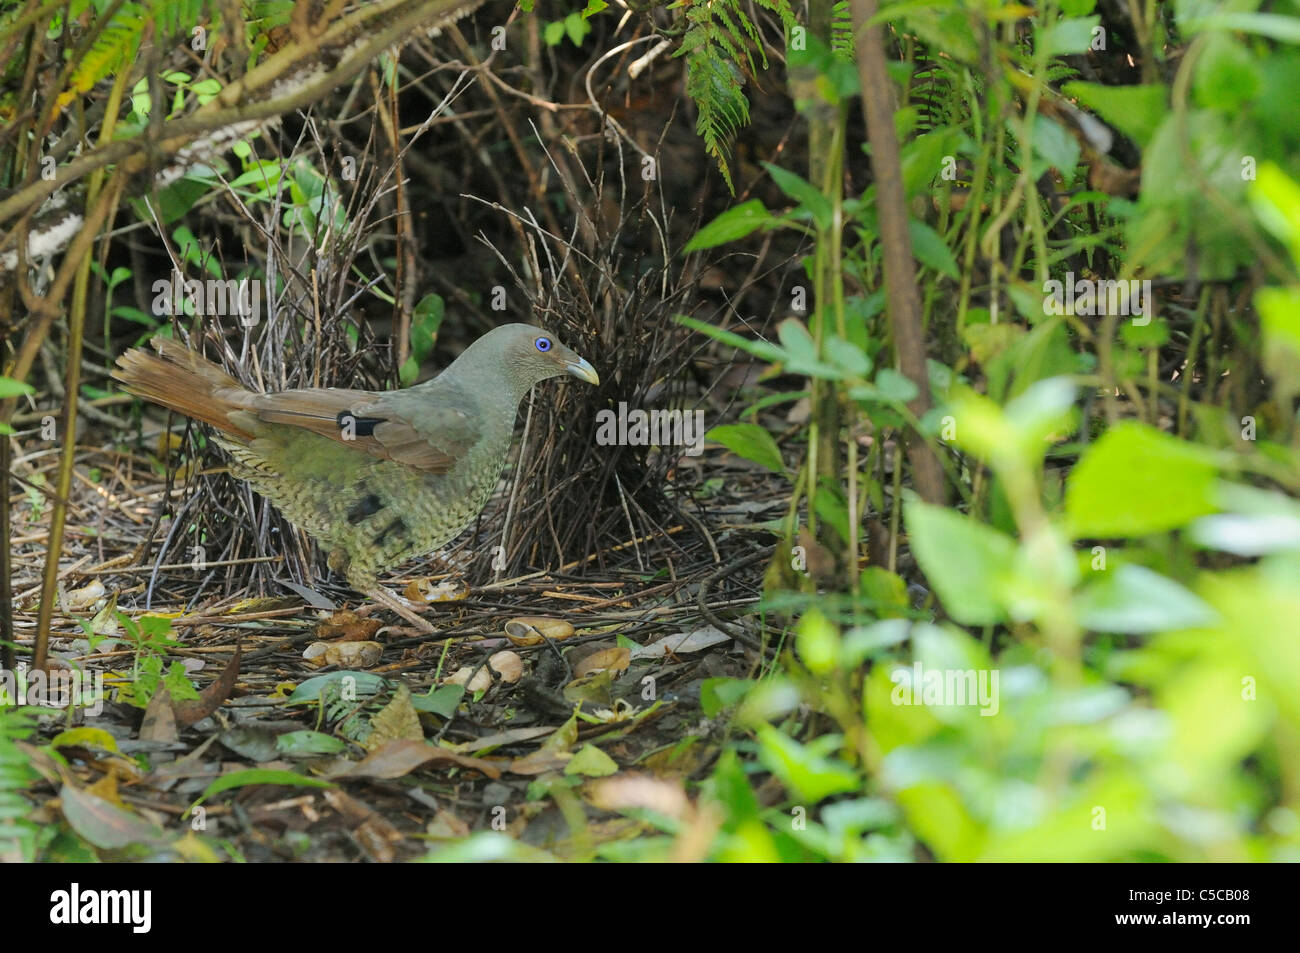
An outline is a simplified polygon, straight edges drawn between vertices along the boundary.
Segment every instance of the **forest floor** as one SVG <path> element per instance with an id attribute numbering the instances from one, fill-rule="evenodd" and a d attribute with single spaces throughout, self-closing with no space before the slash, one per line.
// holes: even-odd
<path id="1" fill-rule="evenodd" d="M 71 718 L 50 714 L 41 735 L 51 744 L 28 750 L 46 782 L 33 791 L 51 821 L 61 813 L 87 842 L 143 859 L 179 856 L 276 860 L 407 860 L 480 831 L 501 831 L 562 858 L 608 854 L 657 828 L 607 809 L 642 807 L 681 822 L 693 816 L 684 783 L 706 774 L 727 741 L 726 721 L 708 718 L 709 680 L 753 677 L 772 656 L 753 613 L 769 548 L 762 525 L 785 514 L 781 482 L 717 447 L 685 462 L 708 489 L 707 529 L 678 525 L 560 567 L 511 578 L 467 580 L 445 570 L 454 557 L 425 560 L 386 580 L 389 590 L 436 601 L 425 614 L 438 631 L 426 636 L 339 585 L 287 583 L 262 595 L 240 584 L 249 561 L 194 567 L 178 549 L 160 565 L 155 557 L 164 502 L 184 496 L 184 475 L 172 484 L 157 456 L 110 445 L 79 450 L 50 645 L 52 675 L 79 671 L 92 686 L 102 676 L 103 696 Z M 11 501 L 15 631 L 19 649 L 33 645 L 49 516 L 47 493 L 58 458 L 51 451 L 15 461 L 25 492 Z"/>

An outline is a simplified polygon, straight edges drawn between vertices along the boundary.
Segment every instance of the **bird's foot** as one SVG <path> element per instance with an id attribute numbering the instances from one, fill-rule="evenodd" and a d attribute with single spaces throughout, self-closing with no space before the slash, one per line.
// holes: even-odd
<path id="1" fill-rule="evenodd" d="M 395 595 L 382 586 L 377 586 L 367 591 L 367 595 L 381 605 L 393 611 L 402 618 L 416 627 L 422 633 L 431 634 L 437 631 L 431 623 L 417 614 L 415 604 Z"/>

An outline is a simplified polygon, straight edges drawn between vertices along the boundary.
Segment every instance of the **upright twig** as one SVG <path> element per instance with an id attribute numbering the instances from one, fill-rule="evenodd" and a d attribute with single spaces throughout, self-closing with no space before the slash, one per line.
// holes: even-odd
<path id="1" fill-rule="evenodd" d="M 878 11 L 878 0 L 851 0 L 856 39 L 856 56 L 876 187 L 889 318 L 901 372 L 915 383 L 918 394 L 907 406 L 916 419 L 921 419 L 931 407 L 926 359 L 925 338 L 913 259 L 898 143 L 893 120 L 894 93 L 888 79 L 881 27 L 870 23 Z M 917 491 L 926 502 L 942 504 L 947 498 L 943 468 L 937 455 L 924 440 L 914 436 L 906 442 Z"/>

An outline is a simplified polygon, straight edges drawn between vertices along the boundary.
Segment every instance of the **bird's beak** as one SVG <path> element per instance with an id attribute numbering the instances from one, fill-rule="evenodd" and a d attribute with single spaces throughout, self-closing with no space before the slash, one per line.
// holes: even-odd
<path id="1" fill-rule="evenodd" d="M 575 360 L 565 362 L 564 367 L 568 374 L 593 385 L 599 385 L 600 381 L 598 374 L 592 365 L 583 358 L 575 356 Z"/>

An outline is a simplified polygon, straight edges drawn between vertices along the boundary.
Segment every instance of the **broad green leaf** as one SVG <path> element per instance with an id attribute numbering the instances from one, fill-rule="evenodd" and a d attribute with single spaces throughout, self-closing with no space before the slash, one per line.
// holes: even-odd
<path id="1" fill-rule="evenodd" d="M 933 269 L 944 276 L 957 279 L 959 275 L 957 263 L 942 236 L 928 225 L 915 219 L 909 219 L 909 230 L 914 257 L 923 265 Z"/>
<path id="2" fill-rule="evenodd" d="M 840 654 L 841 665 L 845 668 L 855 668 L 871 657 L 902 643 L 910 637 L 913 625 L 908 619 L 887 619 L 864 626 L 851 628 L 844 633 Z"/>
<path id="3" fill-rule="evenodd" d="M 807 327 L 801 320 L 794 318 L 787 318 L 778 325 L 778 335 L 784 349 L 784 359 L 785 369 L 788 373 L 805 375 L 822 379 L 836 380 L 844 378 L 844 372 L 832 364 L 821 360 L 818 355 L 818 347 Z"/>
<path id="4" fill-rule="evenodd" d="M 763 166 L 769 173 L 778 187 L 811 215 L 818 229 L 823 231 L 831 227 L 832 212 L 831 203 L 818 189 L 795 173 L 764 161 Z"/>
<path id="5" fill-rule="evenodd" d="M 1289 248 L 1293 260 L 1300 265 L 1300 186 L 1275 164 L 1270 161 L 1260 164 L 1257 180 L 1251 185 L 1248 194 L 1252 207 L 1263 225 Z"/>
<path id="6" fill-rule="evenodd" d="M 734 749 L 725 747 L 707 784 L 709 795 L 727 809 L 727 818 L 733 824 L 757 816 L 760 806 L 746 775 L 744 766 Z"/>
<path id="7" fill-rule="evenodd" d="M 1260 322 L 1264 338 L 1264 365 L 1269 375 L 1278 386 L 1279 391 L 1290 395 L 1300 390 L 1300 286 L 1262 288 L 1255 294 L 1255 303 L 1260 315 Z"/>
<path id="8" fill-rule="evenodd" d="M 875 378 L 875 386 L 884 400 L 899 404 L 906 404 L 917 396 L 918 392 L 917 386 L 912 380 L 893 368 L 886 367 L 880 369 Z"/>
<path id="9" fill-rule="evenodd" d="M 286 705 L 311 703 L 319 699 L 322 691 L 328 684 L 337 682 L 349 690 L 353 690 L 358 697 L 376 694 L 388 685 L 387 680 L 373 673 L 358 671 L 338 671 L 310 678 L 299 684 L 285 702 Z"/>
<path id="10" fill-rule="evenodd" d="M 1215 457 L 1210 450 L 1174 438 L 1148 426 L 1131 421 L 1119 423 L 1102 436 L 1083 456 L 1070 475 L 1065 496 L 1065 509 L 1069 529 L 1074 538 L 1139 537 L 1178 528 L 1217 509 L 1211 498 L 1216 475 Z"/>
<path id="11" fill-rule="evenodd" d="M 1192 524 L 1189 535 L 1199 545 L 1247 557 L 1259 556 L 1275 552 L 1300 551 L 1300 503 L 1278 492 L 1240 484 L 1220 483 L 1216 491 L 1216 500 L 1226 512 L 1205 517 Z"/>
<path id="12" fill-rule="evenodd" d="M 273 188 L 280 180 L 284 171 L 282 161 L 278 160 L 258 160 L 250 164 L 247 170 L 230 182 L 230 187 L 237 188 L 252 185 L 268 190 Z"/>
<path id="13" fill-rule="evenodd" d="M 770 225 L 776 221 L 760 200 L 752 199 L 725 211 L 703 227 L 684 247 L 683 253 L 712 248 L 744 237 L 756 230 Z"/>
<path id="14" fill-rule="evenodd" d="M 855 771 L 841 761 L 821 756 L 770 725 L 760 725 L 757 730 L 760 760 L 785 786 L 792 796 L 811 806 L 832 795 L 858 789 L 862 783 Z"/>
<path id="15" fill-rule="evenodd" d="M 260 768 L 237 771 L 220 777 L 210 784 L 191 807 L 199 805 L 213 795 L 235 788 L 260 785 L 272 785 L 296 787 L 327 788 L 334 787 L 333 783 L 323 779 L 305 776 L 292 771 Z"/>
<path id="16" fill-rule="evenodd" d="M 905 507 L 907 531 L 917 562 L 952 618 L 965 625 L 985 625 L 1004 621 L 1006 613 L 1000 593 L 1012 569 L 1017 546 L 1012 539 L 981 523 L 946 508 L 912 500 Z"/>
<path id="17" fill-rule="evenodd" d="M 1171 580 L 1140 565 L 1126 564 L 1120 566 L 1083 590 L 1076 599 L 1076 612 L 1081 625 L 1093 631 L 1129 634 L 1142 634 L 1211 625 L 1216 621 L 1215 613 L 1201 599 Z"/>
<path id="18" fill-rule="evenodd" d="M 610 756 L 594 745 L 587 744 L 577 751 L 572 758 L 565 766 L 564 775 L 579 775 L 587 777 L 604 777 L 617 773 L 618 765 Z"/>
<path id="19" fill-rule="evenodd" d="M 1241 12 L 1212 13 L 1193 19 L 1182 20 L 1179 24 L 1180 30 L 1188 34 L 1196 32 L 1219 30 L 1251 33 L 1292 44 L 1300 44 L 1300 20 L 1290 15 L 1266 13 Z"/>
<path id="20" fill-rule="evenodd" d="M 412 706 L 418 711 L 430 712 L 449 719 L 456 711 L 466 691 L 465 685 L 444 685 L 430 690 L 427 694 L 417 695 L 412 695 L 411 700 Z"/>
<path id="21" fill-rule="evenodd" d="M 0 376 L 0 399 L 3 399 L 26 394 L 31 394 L 35 392 L 32 386 L 22 382 L 9 378 Z"/>
<path id="22" fill-rule="evenodd" d="M 865 377 L 871 372 L 872 362 L 869 356 L 856 344 L 838 337 L 833 337 L 825 347 L 829 362 L 852 377 Z"/>
<path id="23" fill-rule="evenodd" d="M 1132 139 L 1139 147 L 1146 148 L 1168 111 L 1168 89 L 1163 85 L 1110 86 L 1101 83 L 1076 82 L 1065 83 L 1062 88 L 1063 92 L 1098 114 L 1104 121 Z"/>
<path id="24" fill-rule="evenodd" d="M 1230 112 L 1241 109 L 1259 94 L 1264 84 L 1263 73 L 1254 56 L 1241 42 L 1225 33 L 1214 33 L 1205 38 L 1200 57 L 1196 61 L 1193 91 L 1197 102 L 1207 108 Z"/>
<path id="25" fill-rule="evenodd" d="M 1068 181 L 1072 180 L 1074 172 L 1080 156 L 1080 148 L 1078 142 L 1061 124 L 1050 118 L 1040 114 L 1035 117 L 1031 138 L 1034 151 Z"/>
<path id="26" fill-rule="evenodd" d="M 700 687 L 700 700 L 701 708 L 706 718 L 714 718 L 727 709 L 739 703 L 753 687 L 756 683 L 748 679 L 718 677 L 703 680 Z"/>
<path id="27" fill-rule="evenodd" d="M 896 799 L 906 815 L 911 829 L 939 860 L 950 862 L 967 862 L 978 857 L 985 840 L 981 827 L 971 815 L 959 796 L 950 786 L 932 782 L 913 785 L 897 793 Z"/>
<path id="28" fill-rule="evenodd" d="M 796 629 L 796 645 L 799 657 L 805 667 L 815 675 L 826 675 L 836 667 L 840 644 L 839 632 L 820 610 L 813 608 L 799 619 Z"/>
<path id="29" fill-rule="evenodd" d="M 415 306 L 409 331 L 410 355 L 400 368 L 399 375 L 402 385 L 409 386 L 417 379 L 421 365 L 432 351 L 441 324 L 445 316 L 445 303 L 443 298 L 436 294 L 428 294 Z"/>
<path id="30" fill-rule="evenodd" d="M 769 432 L 764 428 L 756 424 L 738 424 L 720 425 L 709 430 L 705 435 L 706 439 L 718 442 L 743 458 L 750 460 L 776 473 L 785 473 L 785 468 L 779 449 Z"/>
<path id="31" fill-rule="evenodd" d="M 1074 431 L 1073 406 L 1076 389 L 1073 381 L 1065 377 L 1055 377 L 1037 381 L 1009 402 L 1004 409 L 1004 418 L 1011 430 L 1018 447 L 1028 461 L 1039 462 L 1053 438 L 1063 438 Z"/>
<path id="32" fill-rule="evenodd" d="M 762 360 L 773 362 L 784 362 L 787 358 L 785 351 L 771 342 L 762 340 L 752 340 L 688 316 L 679 314 L 674 317 L 677 322 L 721 342 L 750 354 Z"/>
<path id="33" fill-rule="evenodd" d="M 1036 33 L 1037 43 L 1044 48 L 1047 56 L 1079 54 L 1088 51 L 1093 35 L 1093 29 L 1099 25 L 1100 17 L 1063 18 L 1047 27 L 1040 27 Z"/>
<path id="34" fill-rule="evenodd" d="M 863 600 L 876 616 L 882 619 L 905 615 L 909 607 L 909 599 L 906 582 L 901 576 L 880 566 L 868 566 L 861 573 L 859 579 L 859 589 Z M 846 646 L 852 634 L 853 630 L 845 634 Z"/>
<path id="35" fill-rule="evenodd" d="M 105 730 L 98 728 L 84 726 L 59 732 L 50 742 L 52 748 L 76 746 L 98 748 L 106 751 L 118 753 L 119 749 L 115 738 Z"/>

